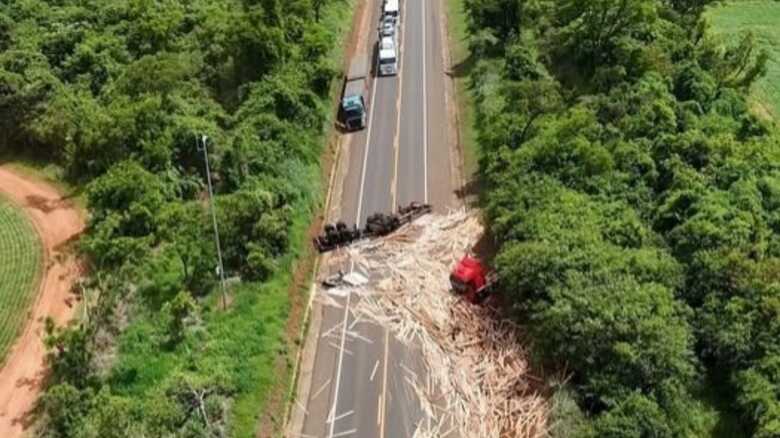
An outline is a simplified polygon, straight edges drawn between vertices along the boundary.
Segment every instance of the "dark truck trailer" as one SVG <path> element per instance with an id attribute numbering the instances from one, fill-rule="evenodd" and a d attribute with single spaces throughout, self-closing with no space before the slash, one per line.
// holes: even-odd
<path id="1" fill-rule="evenodd" d="M 368 58 L 364 55 L 358 55 L 354 57 L 347 75 L 345 81 L 341 104 L 341 119 L 346 129 L 351 131 L 365 128 L 367 119 L 367 114 L 366 95 L 368 88 Z"/>
<path id="2" fill-rule="evenodd" d="M 362 239 L 385 236 L 397 230 L 402 226 L 411 222 L 421 216 L 432 212 L 432 205 L 417 202 L 413 202 L 406 206 L 399 207 L 398 212 L 394 214 L 374 213 L 368 217 L 365 228 L 361 229 L 355 225 L 351 227 L 341 221 L 335 224 L 326 224 L 323 233 L 313 239 L 314 246 L 321 253 L 327 252 L 345 246 Z"/>

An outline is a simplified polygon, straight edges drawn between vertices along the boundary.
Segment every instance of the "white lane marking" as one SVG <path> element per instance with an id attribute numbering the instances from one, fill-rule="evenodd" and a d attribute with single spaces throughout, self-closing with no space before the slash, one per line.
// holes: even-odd
<path id="1" fill-rule="evenodd" d="M 428 175 L 428 140 L 427 117 L 427 81 L 426 34 L 426 23 L 427 19 L 426 15 L 425 0 L 422 0 L 422 47 L 423 87 L 423 151 L 424 173 L 424 202 L 429 204 Z"/>
<path id="2" fill-rule="evenodd" d="M 387 392 L 387 376 L 389 345 L 389 330 L 385 328 L 385 342 L 383 370 L 383 384 L 381 398 L 381 409 L 380 413 L 381 417 L 380 426 L 380 438 L 384 438 L 385 434 L 385 430 L 384 423 L 386 406 Z"/>
<path id="3" fill-rule="evenodd" d="M 368 159 L 371 141 L 372 127 L 375 113 L 376 102 L 377 78 L 373 78 L 372 92 L 369 109 L 371 113 L 369 117 L 363 161 L 361 173 L 361 181 L 358 196 L 359 195 L 356 219 L 356 223 L 360 227 L 363 204 L 363 197 L 364 193 Z M 344 346 L 346 338 L 347 322 L 351 297 L 351 290 L 347 295 L 347 303 L 345 307 L 341 339 L 341 348 L 339 352 L 338 366 L 334 391 L 333 411 L 335 414 L 335 408 L 338 402 L 344 352 Z M 329 434 L 330 438 L 334 438 L 334 423 L 331 423 Z M 354 271 L 355 265 L 354 261 L 350 262 L 350 272 Z"/>
<path id="4" fill-rule="evenodd" d="M 393 151 L 395 152 L 393 155 L 393 180 L 390 184 L 390 210 L 395 212 L 398 205 L 398 158 L 401 152 L 401 105 L 403 93 L 404 80 L 403 75 L 403 69 L 398 70 L 398 97 L 395 103 L 395 112 L 398 116 L 395 122 L 395 135 L 393 138 Z M 404 45 L 399 44 L 400 51 Z"/>
<path id="5" fill-rule="evenodd" d="M 423 122 L 424 188 L 425 203 L 429 203 L 428 184 L 428 151 L 427 118 L 427 84 L 426 51 L 425 0 L 422 1 L 423 33 Z M 377 86 L 377 81 L 375 77 L 372 89 L 371 106 L 371 114 L 367 131 L 367 136 L 361 175 L 358 205 L 356 217 L 356 223 L 360 224 L 361 220 L 368 158 L 369 154 L 374 116 L 375 99 Z M 352 293 L 348 293 L 345 309 L 340 352 L 336 379 L 334 400 L 332 410 L 334 414 L 337 405 L 343 361 L 343 356 L 345 351 L 344 346 L 346 338 L 346 324 Z M 389 346 L 389 332 L 385 331 L 385 354 L 383 376 L 383 390 L 380 403 L 382 407 L 380 414 L 383 424 L 387 382 L 387 357 Z M 330 438 L 342 436 L 344 432 L 334 435 L 334 429 L 335 421 L 332 420 L 329 434 Z M 382 438 L 384 437 L 384 427 L 380 427 L 380 433 Z M 350 271 L 354 271 L 354 262 L 351 262 Z M 399 124 L 400 122 L 400 107 L 399 109 Z M 398 102 L 400 106 L 400 95 Z M 407 24 L 404 19 L 404 26 Z M 350 433 L 355 431 L 346 431 Z"/>
<path id="6" fill-rule="evenodd" d="M 359 197 L 357 210 L 356 223 L 360 226 L 363 203 L 363 197 L 365 185 L 368 158 L 370 149 L 372 129 L 376 106 L 375 100 L 378 78 L 374 78 L 373 83 L 371 100 L 370 101 L 371 109 L 370 107 L 371 114 L 367 129 L 366 144 L 364 154 L 361 176 L 361 181 L 358 195 Z"/>
<path id="7" fill-rule="evenodd" d="M 348 311 L 351 300 L 351 292 L 347 296 L 347 301 L 345 309 L 342 329 L 341 344 L 340 348 L 337 372 L 332 410 L 335 415 L 336 406 L 337 406 L 339 391 L 341 375 L 343 362 L 345 342 L 346 340 L 347 320 L 349 312 Z M 334 431 L 335 421 L 330 423 L 329 437 L 334 438 Z"/>
<path id="8" fill-rule="evenodd" d="M 382 426 L 383 409 L 382 408 L 383 400 L 383 396 L 381 393 L 378 397 L 377 414 L 377 424 L 380 429 L 380 434 L 384 433 Z"/>
<path id="9" fill-rule="evenodd" d="M 396 114 L 397 112 L 396 128 L 393 143 L 395 153 L 394 158 L 393 178 L 391 185 L 391 208 L 394 212 L 397 208 L 398 202 L 398 174 L 400 147 L 401 114 L 403 94 L 403 72 L 407 63 L 403 61 L 405 52 L 404 47 L 406 32 L 404 28 L 407 22 L 403 19 L 402 25 L 399 29 L 399 50 L 398 57 L 401 63 L 397 76 L 398 80 L 397 88 L 398 94 L 396 101 Z"/>

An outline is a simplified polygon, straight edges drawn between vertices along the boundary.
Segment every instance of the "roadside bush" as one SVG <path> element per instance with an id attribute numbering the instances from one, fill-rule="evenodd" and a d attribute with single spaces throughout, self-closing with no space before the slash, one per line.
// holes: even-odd
<path id="1" fill-rule="evenodd" d="M 588 422 L 572 428 L 576 436 L 704 436 L 712 433 L 709 400 L 699 400 L 706 369 L 721 371 L 733 396 L 720 405 L 737 407 L 746 430 L 760 436 L 777 436 L 777 331 L 778 233 L 774 183 L 780 164 L 780 133 L 748 112 L 746 89 L 765 69 L 766 55 L 749 35 L 727 47 L 710 35 L 700 14 L 711 1 L 667 2 L 653 0 L 562 2 L 471 0 L 466 2 L 475 66 L 471 72 L 480 147 L 480 174 L 487 219 L 499 247 L 496 265 L 512 307 L 534 336 L 537 353 L 548 365 L 557 364 L 574 373 L 569 386 Z"/>

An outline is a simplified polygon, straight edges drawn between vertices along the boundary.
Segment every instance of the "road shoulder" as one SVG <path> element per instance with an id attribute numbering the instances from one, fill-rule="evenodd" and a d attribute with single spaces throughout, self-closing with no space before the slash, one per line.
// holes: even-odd
<path id="1" fill-rule="evenodd" d="M 295 366 L 294 389 L 284 436 L 293 437 L 301 436 L 304 428 L 307 413 L 305 407 L 310 396 L 313 375 L 323 317 L 323 305 L 316 299 L 317 285 L 320 267 L 328 265 L 324 261 L 325 256 L 320 255 L 313 271 L 306 314 L 302 323 L 304 331 L 301 335 L 302 343 Z M 325 222 L 339 218 L 341 214 L 341 198 L 345 180 L 347 177 L 354 136 L 348 133 L 334 133 L 337 139 L 334 153 L 335 157 L 331 167 L 326 202 L 323 208 Z M 370 13 L 369 0 L 357 0 L 352 22 L 352 31 L 347 42 L 344 61 L 345 70 L 354 53 L 365 49 L 366 42 L 364 37 L 367 33 L 365 28 L 371 23 L 367 18 Z"/>

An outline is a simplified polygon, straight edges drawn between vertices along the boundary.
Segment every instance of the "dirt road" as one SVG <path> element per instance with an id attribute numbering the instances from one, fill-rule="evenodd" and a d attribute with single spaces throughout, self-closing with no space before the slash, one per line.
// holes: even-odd
<path id="1" fill-rule="evenodd" d="M 0 166 L 0 190 L 20 206 L 31 219 L 40 235 L 44 252 L 45 267 L 38 296 L 30 312 L 30 319 L 23 333 L 16 342 L 0 372 L 0 437 L 11 438 L 23 436 L 31 424 L 31 411 L 40 392 L 40 386 L 46 372 L 44 361 L 45 350 L 42 343 L 43 323 L 46 317 L 50 316 L 59 324 L 64 324 L 72 317 L 75 309 L 72 305 L 71 287 L 81 273 L 76 259 L 64 252 L 67 243 L 77 238 L 84 228 L 85 221 L 84 214 L 49 184 L 21 174 L 5 166 Z"/>

